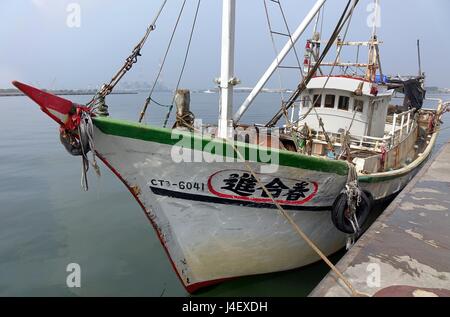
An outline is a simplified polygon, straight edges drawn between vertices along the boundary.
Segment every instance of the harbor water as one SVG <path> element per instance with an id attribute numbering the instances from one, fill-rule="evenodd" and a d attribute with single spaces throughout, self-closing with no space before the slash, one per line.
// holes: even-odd
<path id="1" fill-rule="evenodd" d="M 91 172 L 89 176 L 90 192 L 83 192 L 80 187 L 81 159 L 69 156 L 59 141 L 58 127 L 43 114 L 35 104 L 25 97 L 0 97 L 0 107 L 2 114 L 0 121 L 0 296 L 189 296 L 178 280 L 156 235 L 139 206 L 119 180 L 105 166 L 101 166 L 102 177 L 98 178 Z M 201 291 L 198 296 L 306 296 L 320 281 L 329 270 L 324 263 L 318 263 L 307 267 L 291 271 L 237 279 Z M 107 99 L 111 117 L 136 121 L 147 94 L 113 95 Z M 191 98 L 191 110 L 206 123 L 216 122 L 218 110 L 218 94 L 192 93 Z M 280 103 L 280 96 L 276 94 L 261 94 L 245 118 L 246 122 L 264 123 L 274 114 Z M 81 266 L 81 288 L 68 288 L 66 281 L 68 274 L 67 267 L 72 262 Z M 146 123 L 161 125 L 167 109 L 151 104 Z M 162 104 L 171 104 L 171 93 L 158 93 L 153 97 Z M 444 123 L 437 148 L 450 139 L 450 131 Z M 79 104 L 89 101 L 89 96 L 66 96 Z M 246 94 L 236 94 L 237 105 L 245 98 Z M 341 252 L 331 258 L 336 261 L 345 253 Z M 450 96 L 433 96 L 449 100 Z M 448 115 L 445 120 L 450 123 Z"/>

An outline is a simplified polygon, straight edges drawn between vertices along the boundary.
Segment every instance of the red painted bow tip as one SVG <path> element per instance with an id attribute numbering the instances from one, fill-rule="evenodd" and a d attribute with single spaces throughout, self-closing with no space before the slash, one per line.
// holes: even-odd
<path id="1" fill-rule="evenodd" d="M 68 115 L 72 110 L 74 105 L 71 101 L 52 94 L 28 85 L 22 83 L 17 81 L 13 81 L 12 84 L 35 102 L 40 106 L 44 108 L 54 110 L 58 112 L 63 115 Z"/>

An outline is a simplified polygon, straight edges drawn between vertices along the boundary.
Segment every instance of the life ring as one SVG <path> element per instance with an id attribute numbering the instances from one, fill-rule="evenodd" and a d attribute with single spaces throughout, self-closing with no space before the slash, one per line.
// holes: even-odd
<path id="1" fill-rule="evenodd" d="M 343 192 L 338 196 L 333 205 L 331 214 L 333 223 L 338 230 L 347 234 L 352 234 L 356 233 L 353 227 L 346 214 L 349 210 L 348 205 L 348 197 L 347 193 Z M 371 207 L 371 201 L 365 193 L 361 190 L 361 201 L 356 208 L 356 217 L 360 228 L 362 228 L 366 222 L 370 213 Z"/>

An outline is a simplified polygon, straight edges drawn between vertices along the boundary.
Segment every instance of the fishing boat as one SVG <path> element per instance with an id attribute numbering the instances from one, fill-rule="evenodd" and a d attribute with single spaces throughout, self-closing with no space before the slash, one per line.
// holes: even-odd
<path id="1" fill-rule="evenodd" d="M 233 88 L 240 83 L 234 71 L 235 0 L 223 0 L 221 77 L 217 80 L 220 91 L 218 124 L 204 124 L 194 119 L 188 90 L 177 89 L 172 106 L 176 105 L 176 117 L 172 129 L 116 119 L 109 117 L 105 98 L 137 60 L 141 50 L 166 2 L 162 6 L 146 34 L 116 76 L 98 92 L 90 104 L 81 105 L 19 82 L 12 83 L 37 103 L 40 109 L 60 125 L 61 141 L 70 153 L 83 157 L 83 185 L 87 187 L 86 173 L 90 165 L 98 171 L 97 158 L 121 180 L 139 204 L 156 232 L 181 282 L 189 292 L 233 278 L 295 269 L 321 260 L 319 250 L 326 256 L 333 254 L 360 235 L 368 223 L 373 206 L 398 194 L 411 180 L 429 158 L 436 141 L 445 104 L 441 101 L 437 109 L 424 109 L 423 102 L 425 97 L 423 73 L 412 77 L 388 77 L 382 70 L 378 36 L 375 27 L 368 42 L 348 42 L 344 33 L 358 4 L 358 0 L 343 1 L 343 12 L 330 39 L 322 40 L 317 28 L 318 21 L 327 0 L 318 0 L 293 33 L 287 32 L 287 43 L 237 111 L 233 114 Z M 301 64 L 302 80 L 286 101 L 275 107 L 273 118 L 265 124 L 241 123 L 242 117 L 305 32 L 315 22 L 313 36 L 306 40 L 305 57 Z M 368 48 L 368 62 L 342 63 L 339 57 L 344 47 Z M 338 48 L 334 62 L 323 61 L 333 47 Z M 404 100 L 398 107 L 394 103 L 394 94 L 402 94 Z"/>

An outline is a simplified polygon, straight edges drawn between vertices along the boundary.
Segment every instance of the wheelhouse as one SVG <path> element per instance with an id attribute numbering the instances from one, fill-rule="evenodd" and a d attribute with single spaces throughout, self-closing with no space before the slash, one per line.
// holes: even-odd
<path id="1" fill-rule="evenodd" d="M 375 84 L 358 78 L 342 77 L 332 77 L 328 79 L 325 77 L 317 77 L 312 79 L 301 97 L 301 115 L 306 117 L 305 121 L 311 129 L 318 131 L 322 130 L 319 118 L 322 120 L 325 130 L 330 133 L 341 134 L 347 131 L 351 134 L 357 136 L 367 136 L 381 138 L 385 136 L 385 127 L 389 104 L 393 91 L 389 90 L 380 91 L 381 88 Z"/>

